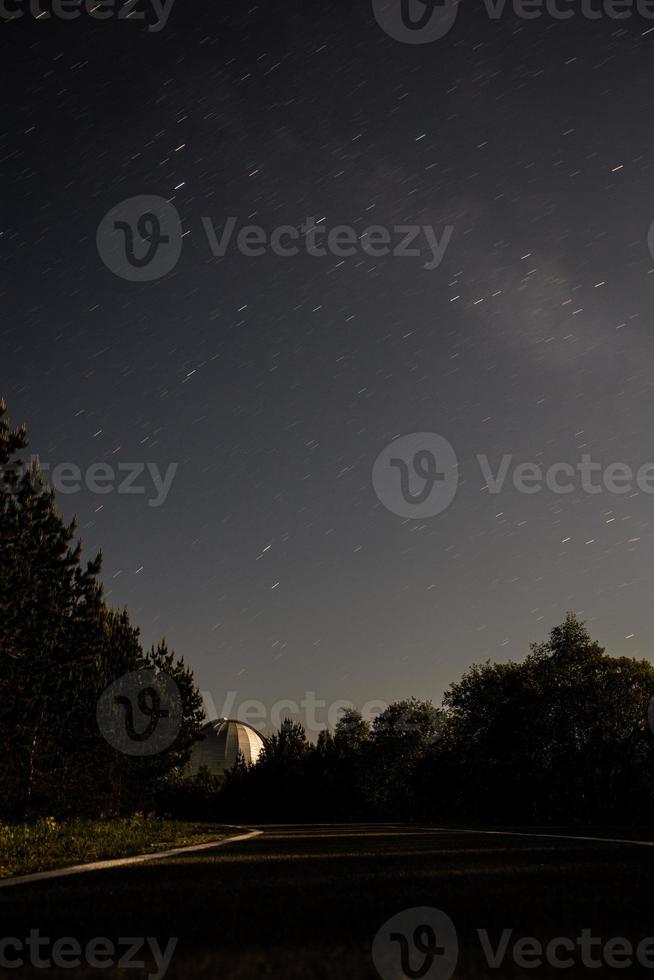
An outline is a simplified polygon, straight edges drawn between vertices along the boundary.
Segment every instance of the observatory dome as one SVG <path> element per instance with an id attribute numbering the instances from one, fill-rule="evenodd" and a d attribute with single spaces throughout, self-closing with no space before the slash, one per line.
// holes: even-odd
<path id="1" fill-rule="evenodd" d="M 222 718 L 211 721 L 204 725 L 201 731 L 204 738 L 194 744 L 188 768 L 191 774 L 195 774 L 205 765 L 213 775 L 221 775 L 233 767 L 240 752 L 248 764 L 256 762 L 263 748 L 263 737 L 253 728 L 244 722 Z"/>

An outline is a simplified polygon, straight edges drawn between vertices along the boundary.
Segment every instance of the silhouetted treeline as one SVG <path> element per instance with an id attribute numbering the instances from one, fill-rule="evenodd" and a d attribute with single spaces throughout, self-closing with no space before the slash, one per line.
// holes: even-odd
<path id="1" fill-rule="evenodd" d="M 26 465 L 21 456 L 27 445 L 25 428 L 12 429 L 5 416 L 6 406 L 0 401 L 0 746 L 0 817 L 12 819 L 41 814 L 111 814 L 153 808 L 155 790 L 169 773 L 181 771 L 203 719 L 201 701 L 188 668 L 163 643 L 145 652 L 126 612 L 107 608 L 99 579 L 101 557 L 82 565 L 80 543 L 75 543 L 75 524 L 66 525 L 55 506 L 54 491 L 47 487 L 37 465 Z M 147 757 L 130 756 L 116 750 L 102 737 L 95 715 L 102 690 L 121 675 L 145 668 L 171 676 L 180 690 L 183 716 L 179 736 L 167 751 Z"/>
<path id="2" fill-rule="evenodd" d="M 648 705 L 654 689 L 654 669 L 648 661 L 609 657 L 571 613 L 544 644 L 535 645 L 522 663 L 495 664 L 490 662 L 472 667 L 446 694 L 442 708 L 414 699 L 393 704 L 369 725 L 355 711 L 346 712 L 333 733 L 322 733 L 316 745 L 309 744 L 302 726 L 287 721 L 267 743 L 259 762 L 255 766 L 237 765 L 222 784 L 202 776 L 186 788 L 186 802 L 195 804 L 197 814 L 246 822 L 384 820 L 461 823 L 482 821 L 509 824 L 636 824 L 654 820 L 654 738 L 648 724 Z"/>

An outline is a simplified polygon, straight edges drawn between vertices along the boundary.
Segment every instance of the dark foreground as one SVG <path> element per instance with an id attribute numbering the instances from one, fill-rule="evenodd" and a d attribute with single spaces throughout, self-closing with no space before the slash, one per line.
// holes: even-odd
<path id="1" fill-rule="evenodd" d="M 15 970 L 0 962 L 0 973 L 14 977 L 44 977 L 43 969 L 30 967 L 30 949 L 1 943 L 11 937 L 24 944 L 33 929 L 48 940 L 37 952 L 47 961 L 56 940 L 74 939 L 84 947 L 101 936 L 115 945 L 114 961 L 128 953 L 127 937 L 154 937 L 163 950 L 171 937 L 179 937 L 165 975 L 172 980 L 355 980 L 378 977 L 370 952 L 373 939 L 386 920 L 404 910 L 425 906 L 442 910 L 453 922 L 455 937 L 436 913 L 410 913 L 378 941 L 376 955 L 385 980 L 401 980 L 399 933 L 404 933 L 414 975 L 439 980 L 450 978 L 577 977 L 654 977 L 654 945 L 642 947 L 639 966 L 636 946 L 654 933 L 654 848 L 576 841 L 487 836 L 451 831 L 375 826 L 266 827 L 263 837 L 195 855 L 0 890 L 0 958 L 24 957 L 26 965 Z M 47 970 L 51 977 L 139 977 L 158 973 L 149 947 L 143 968 L 85 966 Z M 516 965 L 514 943 L 522 937 L 534 937 L 544 943 L 563 936 L 566 946 L 557 945 L 537 968 Z M 493 968 L 487 964 L 477 929 L 488 930 L 487 944 L 495 950 L 505 930 L 511 930 L 504 961 Z M 437 939 L 432 962 L 430 932 L 417 933 L 425 954 L 414 949 L 414 929 L 432 921 Z M 595 942 L 584 950 L 578 942 L 585 928 Z M 540 959 L 528 942 L 522 949 L 534 961 Z M 633 944 L 633 956 L 626 953 L 620 937 Z M 105 948 L 97 963 L 113 959 Z M 76 958 L 64 943 L 60 955 Z M 142 949 L 130 958 L 145 959 Z M 583 966 L 583 958 L 600 966 Z M 457 937 L 460 949 L 454 969 Z"/>

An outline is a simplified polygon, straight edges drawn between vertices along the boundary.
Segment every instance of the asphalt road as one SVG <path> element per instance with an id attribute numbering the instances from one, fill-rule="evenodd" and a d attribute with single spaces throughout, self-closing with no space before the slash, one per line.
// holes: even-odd
<path id="1" fill-rule="evenodd" d="M 79 978 L 166 976 L 172 980 L 359 980 L 378 977 L 377 963 L 385 980 L 400 980 L 404 944 L 410 970 L 431 980 L 455 978 L 570 977 L 654 977 L 654 939 L 650 966 L 638 944 L 654 934 L 652 896 L 654 849 L 585 841 L 504 837 L 389 826 L 266 827 L 262 837 L 195 854 L 0 890 L 0 975 L 43 978 L 43 968 L 30 965 L 36 951 L 43 962 L 71 963 L 77 960 L 76 943 L 82 951 L 80 966 L 50 967 L 46 976 Z M 560 936 L 566 941 L 539 958 L 527 936 L 545 944 Z M 501 940 L 507 937 L 503 957 L 494 968 L 487 960 L 488 951 L 502 953 Z M 605 944 L 622 936 L 633 946 L 630 966 L 625 946 Z M 399 914 L 403 916 L 384 930 L 384 922 Z M 130 952 L 126 937 L 141 946 Z M 2 970 L 22 958 L 24 965 Z M 426 907 L 438 912 L 406 911 Z M 110 965 L 123 956 L 122 967 Z M 33 947 L 25 944 L 33 931 Z"/>

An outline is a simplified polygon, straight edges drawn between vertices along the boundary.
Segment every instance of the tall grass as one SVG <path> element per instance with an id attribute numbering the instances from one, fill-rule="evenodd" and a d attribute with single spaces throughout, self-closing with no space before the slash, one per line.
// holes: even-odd
<path id="1" fill-rule="evenodd" d="M 234 831 L 222 825 L 168 820 L 137 814 L 131 817 L 94 820 L 82 819 L 58 822 L 52 816 L 24 824 L 0 824 L 0 877 L 30 873 L 64 866 L 149 852 L 194 843 L 201 843 L 219 839 Z"/>

